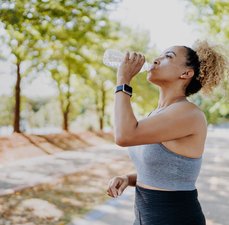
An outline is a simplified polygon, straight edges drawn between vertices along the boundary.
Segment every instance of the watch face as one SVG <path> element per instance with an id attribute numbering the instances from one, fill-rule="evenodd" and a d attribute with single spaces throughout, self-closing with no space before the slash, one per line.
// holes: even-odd
<path id="1" fill-rule="evenodd" d="M 130 93 L 132 93 L 132 88 L 129 86 L 125 84 L 124 85 L 124 90 Z"/>

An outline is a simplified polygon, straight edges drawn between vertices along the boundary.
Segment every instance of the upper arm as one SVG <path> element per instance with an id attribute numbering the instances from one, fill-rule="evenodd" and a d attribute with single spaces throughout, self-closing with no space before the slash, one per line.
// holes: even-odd
<path id="1" fill-rule="evenodd" d="M 125 137 L 121 144 L 124 146 L 130 146 L 137 145 L 158 143 L 162 142 L 176 139 L 195 134 L 200 126 L 203 126 L 203 114 L 197 107 L 190 103 L 182 103 L 178 104 L 175 104 L 160 113 L 155 115 L 138 121 L 138 124 L 135 129 L 132 130 L 131 133 L 125 135 Z"/>

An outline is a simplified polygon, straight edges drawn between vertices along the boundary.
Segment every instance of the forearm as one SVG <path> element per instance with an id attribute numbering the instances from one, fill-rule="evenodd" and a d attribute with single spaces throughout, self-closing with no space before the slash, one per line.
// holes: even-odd
<path id="1" fill-rule="evenodd" d="M 130 136 L 132 131 L 136 128 L 137 122 L 137 121 L 133 112 L 130 100 L 130 96 L 125 93 L 121 91 L 115 94 L 115 101 L 114 108 L 115 106 L 114 113 L 114 124 L 115 124 L 114 128 L 115 140 L 119 142 L 120 141 L 124 140 L 125 136 Z M 124 83 L 129 85 L 129 82 L 122 79 L 117 81 L 117 85 L 119 85 L 124 84 Z"/>
<path id="2" fill-rule="evenodd" d="M 115 138 L 116 143 L 122 146 L 127 146 L 129 145 L 128 138 L 133 138 L 133 135 L 138 124 L 137 120 L 134 115 L 131 105 L 130 100 L 130 96 L 125 93 L 121 91 L 116 93 L 115 98 L 114 120 L 115 128 L 114 130 Z M 145 61 L 145 57 L 140 54 L 134 53 L 130 55 L 128 51 L 123 60 L 123 61 L 118 69 L 117 74 L 117 85 L 125 84 L 129 85 L 133 77 L 137 74 L 138 74 L 143 65 Z"/>

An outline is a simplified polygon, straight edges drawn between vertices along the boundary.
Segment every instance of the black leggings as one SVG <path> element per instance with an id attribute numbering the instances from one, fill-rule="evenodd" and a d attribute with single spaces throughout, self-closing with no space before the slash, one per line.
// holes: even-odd
<path id="1" fill-rule="evenodd" d="M 206 225 L 205 217 L 202 211 L 200 204 L 198 200 L 198 194 L 197 189 L 189 191 L 171 191 L 151 190 L 136 186 L 135 193 L 135 220 L 134 225 Z"/>

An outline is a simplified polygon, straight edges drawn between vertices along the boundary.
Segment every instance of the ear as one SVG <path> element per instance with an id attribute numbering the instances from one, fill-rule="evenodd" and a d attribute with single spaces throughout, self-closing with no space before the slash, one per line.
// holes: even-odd
<path id="1" fill-rule="evenodd" d="M 189 69 L 187 70 L 183 73 L 182 74 L 180 77 L 182 78 L 186 78 L 186 79 L 190 78 L 194 76 L 194 70 L 193 69 Z"/>

